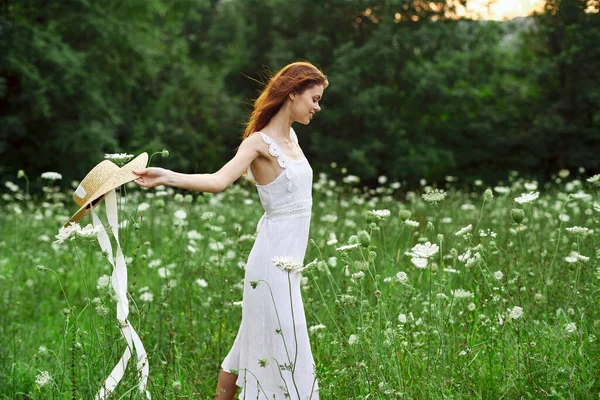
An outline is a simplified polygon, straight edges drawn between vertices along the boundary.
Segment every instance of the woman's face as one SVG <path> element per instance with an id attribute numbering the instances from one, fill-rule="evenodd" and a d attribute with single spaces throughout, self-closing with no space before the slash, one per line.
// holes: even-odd
<path id="1" fill-rule="evenodd" d="M 291 94 L 290 97 L 292 101 L 292 119 L 305 125 L 308 125 L 312 119 L 315 113 L 321 110 L 319 103 L 322 97 L 324 89 L 323 85 L 313 85 L 300 94 Z"/>

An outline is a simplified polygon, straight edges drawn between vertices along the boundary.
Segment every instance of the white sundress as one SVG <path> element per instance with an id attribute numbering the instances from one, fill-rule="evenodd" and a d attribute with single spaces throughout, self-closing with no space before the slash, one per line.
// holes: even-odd
<path id="1" fill-rule="evenodd" d="M 257 226 L 257 237 L 246 264 L 243 295 L 241 325 L 231 350 L 222 363 L 222 370 L 229 372 L 238 370 L 237 386 L 242 387 L 239 399 L 318 400 L 318 386 L 300 289 L 301 275 L 296 273 L 287 273 L 275 266 L 271 259 L 278 256 L 289 257 L 303 264 L 308 242 L 311 214 L 313 173 L 307 159 L 295 160 L 289 158 L 272 138 L 262 132 L 258 132 L 269 147 L 269 154 L 277 159 L 279 166 L 284 169 L 275 180 L 265 185 L 256 185 L 264 213 Z M 302 153 L 295 132 L 291 128 L 290 137 Z M 260 281 L 254 289 L 250 283 L 254 281 Z M 247 174 L 253 178 L 250 167 Z"/>

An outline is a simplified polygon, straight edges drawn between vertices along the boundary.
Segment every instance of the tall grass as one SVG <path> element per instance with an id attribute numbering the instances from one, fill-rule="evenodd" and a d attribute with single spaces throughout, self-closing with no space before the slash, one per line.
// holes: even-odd
<path id="1" fill-rule="evenodd" d="M 419 194 L 388 183 L 367 191 L 352 183 L 338 183 L 321 174 L 315 183 L 311 238 L 305 262 L 314 264 L 303 275 L 303 298 L 322 399 L 427 399 L 598 398 L 600 362 L 600 280 L 598 238 L 600 207 L 596 188 L 583 179 L 562 178 L 542 189 L 539 198 L 523 205 L 514 202 L 521 194 L 538 190 L 533 183 L 513 175 L 509 182 L 493 189 L 493 197 L 484 194 L 486 186 L 475 186 L 466 192 L 457 183 L 447 183 L 447 197 L 436 204 L 427 203 Z M 131 186 L 120 194 L 121 241 L 127 260 L 129 275 L 130 320 L 146 346 L 150 364 L 149 389 L 154 398 L 212 398 L 219 368 L 233 341 L 240 323 L 243 267 L 255 238 L 256 223 L 263 212 L 253 187 L 242 182 L 217 195 L 182 196 L 169 189 L 142 191 Z M 0 204 L 0 399 L 92 399 L 126 346 L 118 327 L 113 296 L 103 275 L 111 276 L 110 265 L 94 240 L 79 239 L 53 245 L 55 234 L 75 208 L 68 195 L 50 185 L 33 199 L 21 189 L 8 185 Z M 114 398 L 141 399 L 134 361 L 114 393 Z M 419 265 L 414 253 L 425 243 L 438 250 Z M 588 227 L 593 233 L 573 233 L 565 229 L 573 226 Z M 523 209 L 524 218 L 519 224 L 511 216 L 512 209 Z M 455 235 L 470 224 L 467 234 Z"/>

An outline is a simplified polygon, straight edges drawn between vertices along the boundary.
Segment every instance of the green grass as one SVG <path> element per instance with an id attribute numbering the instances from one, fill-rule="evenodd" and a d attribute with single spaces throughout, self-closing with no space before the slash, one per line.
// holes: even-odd
<path id="1" fill-rule="evenodd" d="M 322 399 L 433 399 L 598 398 L 600 390 L 600 284 L 597 253 L 600 209 L 597 190 L 583 179 L 571 179 L 544 187 L 539 199 L 519 206 L 513 199 L 531 190 L 526 180 L 513 176 L 507 185 L 511 193 L 494 192 L 494 197 L 483 202 L 484 185 L 465 192 L 456 184 L 447 184 L 448 196 L 437 205 L 428 204 L 419 194 L 386 184 L 371 192 L 321 176 L 315 183 L 311 239 L 304 264 L 317 260 L 303 275 L 304 306 L 309 326 Z M 130 319 L 148 351 L 150 366 L 149 389 L 154 399 L 212 398 L 220 364 L 232 344 L 240 322 L 243 272 L 262 210 L 254 188 L 246 183 L 234 185 L 219 195 L 181 196 L 170 191 L 143 191 L 131 186 L 120 194 L 120 219 L 128 221 L 119 233 L 129 268 Z M 78 239 L 58 245 L 52 243 L 59 228 L 76 208 L 69 195 L 48 187 L 33 200 L 20 192 L 6 190 L 0 202 L 0 399 L 91 399 L 126 348 L 118 327 L 111 290 L 97 287 L 100 276 L 111 274 L 111 268 L 95 240 Z M 134 357 L 114 394 L 114 399 L 140 399 Z M 440 247 L 423 268 L 416 268 L 407 252 L 428 241 Z M 398 212 L 408 209 L 419 227 L 408 227 Z M 589 235 L 576 235 L 564 229 L 576 225 L 595 230 Z M 511 208 L 523 209 L 525 217 L 520 225 L 511 218 Z M 35 380 L 45 370 L 52 380 L 41 387 Z M 573 250 L 590 259 L 566 262 Z M 463 238 L 454 234 L 471 223 L 472 231 Z M 390 210 L 390 217 L 378 218 L 370 210 Z M 352 242 L 361 244 L 347 252 L 335 249 Z M 188 213 L 183 221 L 173 215 L 178 209 Z M 469 292 L 465 298 L 453 295 L 458 288 Z M 145 201 L 151 207 L 139 213 L 136 207 Z M 406 272 L 407 280 L 400 282 L 397 272 Z"/>

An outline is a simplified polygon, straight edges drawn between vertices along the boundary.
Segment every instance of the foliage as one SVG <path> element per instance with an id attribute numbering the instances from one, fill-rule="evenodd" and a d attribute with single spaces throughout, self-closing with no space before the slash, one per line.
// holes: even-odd
<path id="1" fill-rule="evenodd" d="M 320 170 L 334 160 L 371 185 L 380 174 L 411 182 L 423 178 L 438 182 L 447 174 L 469 179 L 505 179 L 508 170 L 519 170 L 545 180 L 560 168 L 600 170 L 594 150 L 599 144 L 600 60 L 597 0 L 548 0 L 542 15 L 503 22 L 460 20 L 446 1 L 423 2 L 418 0 L 364 1 L 200 0 L 69 1 L 69 7 L 40 0 L 21 1 L 5 0 L 0 21 L 2 36 L 0 56 L 0 156 L 3 160 L 0 180 L 8 180 L 21 168 L 33 175 L 52 169 L 64 174 L 66 182 L 77 179 L 106 153 L 170 150 L 172 156 L 162 165 L 186 172 L 215 171 L 233 155 L 252 103 L 269 73 L 297 59 L 307 59 L 321 66 L 331 82 L 322 102 L 323 110 L 308 127 L 296 127 L 314 166 Z"/>

